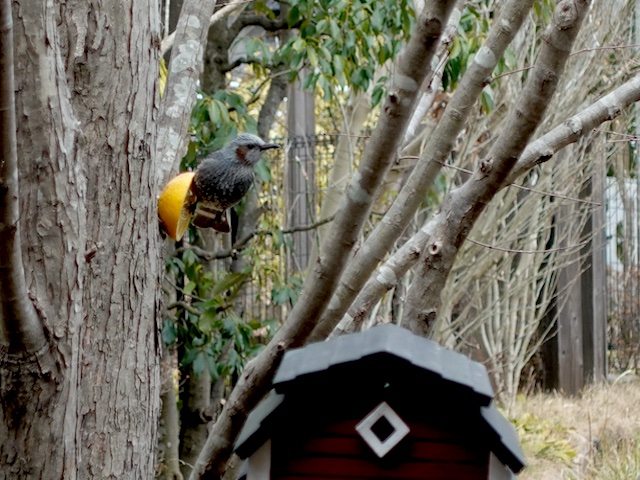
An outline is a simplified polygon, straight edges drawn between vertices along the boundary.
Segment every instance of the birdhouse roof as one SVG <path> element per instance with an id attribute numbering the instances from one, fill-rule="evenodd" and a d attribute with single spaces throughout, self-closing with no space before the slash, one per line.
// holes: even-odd
<path id="1" fill-rule="evenodd" d="M 389 324 L 375 327 L 361 333 L 340 336 L 329 341 L 315 343 L 302 348 L 290 350 L 286 354 L 275 376 L 273 384 L 277 392 L 284 393 L 305 377 L 329 373 L 335 377 L 346 364 L 373 361 L 379 356 L 392 357 L 409 366 L 417 367 L 410 373 L 431 377 L 435 375 L 462 388 L 481 405 L 488 405 L 493 397 L 493 391 L 485 367 L 461 354 L 442 347 L 435 342 L 413 334 L 409 330 Z M 421 380 L 412 376 L 414 382 Z M 394 378 L 399 372 L 393 371 Z"/>
<path id="2" fill-rule="evenodd" d="M 277 420 L 293 412 L 285 400 L 293 400 L 298 395 L 312 391 L 335 396 L 345 389 L 366 392 L 362 387 L 373 379 L 379 383 L 387 378 L 395 384 L 409 385 L 414 389 L 424 385 L 437 385 L 441 395 L 448 395 L 456 399 L 456 404 L 477 410 L 481 421 L 487 426 L 490 433 L 491 451 L 515 473 L 526 465 L 514 427 L 499 413 L 492 400 L 493 392 L 485 366 L 463 355 L 444 348 L 432 341 L 415 335 L 403 328 L 392 325 L 376 326 L 362 333 L 344 335 L 332 340 L 313 344 L 287 352 L 274 378 L 272 391 L 250 414 L 236 443 L 236 453 L 242 458 L 248 457 L 269 437 L 273 429 L 281 427 Z"/>

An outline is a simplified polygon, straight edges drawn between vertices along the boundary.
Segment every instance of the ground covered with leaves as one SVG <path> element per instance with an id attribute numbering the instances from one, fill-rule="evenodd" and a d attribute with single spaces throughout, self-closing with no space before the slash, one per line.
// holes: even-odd
<path id="1" fill-rule="evenodd" d="M 611 383 L 589 388 L 580 397 L 568 397 L 558 394 L 538 394 L 520 397 L 510 414 L 519 434 L 528 465 L 518 478 L 522 480 L 553 480 L 557 479 L 586 480 L 635 480 L 640 478 L 640 379 L 631 375 L 625 375 Z"/>

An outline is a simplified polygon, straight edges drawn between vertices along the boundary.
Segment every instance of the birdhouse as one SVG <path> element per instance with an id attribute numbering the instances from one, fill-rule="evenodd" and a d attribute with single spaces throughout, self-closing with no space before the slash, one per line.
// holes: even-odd
<path id="1" fill-rule="evenodd" d="M 513 478 L 524 466 L 524 457 L 514 428 L 497 410 L 492 400 L 493 392 L 484 366 L 400 327 L 386 325 L 286 352 L 274 379 L 272 392 L 250 414 L 236 444 L 236 453 L 245 460 L 242 476 L 243 480 L 294 479 L 371 479 L 504 480 Z"/>

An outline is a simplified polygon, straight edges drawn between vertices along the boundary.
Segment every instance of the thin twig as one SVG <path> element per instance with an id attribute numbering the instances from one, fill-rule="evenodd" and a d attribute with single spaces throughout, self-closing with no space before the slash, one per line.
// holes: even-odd
<path id="1" fill-rule="evenodd" d="M 170 310 L 177 308 L 182 308 L 187 311 L 196 315 L 200 315 L 201 313 L 199 310 L 188 303 L 183 301 L 177 301 L 172 303 L 166 307 L 169 311 Z"/>
<path id="2" fill-rule="evenodd" d="M 170 284 L 170 285 L 184 296 L 188 296 L 193 299 L 204 302 L 207 300 L 205 299 L 197 296 L 192 293 L 190 293 L 186 292 L 183 288 L 177 285 L 170 277 L 165 275 L 165 281 Z"/>
<path id="3" fill-rule="evenodd" d="M 613 50 L 631 48 L 635 48 L 640 47 L 640 44 L 635 44 L 631 45 L 609 46 L 586 48 L 572 52 L 570 56 L 574 56 L 575 55 L 592 51 L 605 50 Z"/>
<path id="4" fill-rule="evenodd" d="M 287 229 L 283 229 L 281 232 L 284 234 L 288 234 L 305 231 L 312 230 L 330 222 L 334 220 L 335 215 L 321 220 L 314 223 L 299 226 L 291 227 Z"/>
<path id="5" fill-rule="evenodd" d="M 630 140 L 636 140 L 640 138 L 640 136 L 636 134 L 630 134 L 622 132 L 613 131 L 609 131 L 598 128 L 597 128 L 593 130 L 600 133 L 601 133 L 613 135 L 616 135 L 628 138 Z"/>
<path id="6" fill-rule="evenodd" d="M 534 67 L 532 66 L 528 66 L 522 68 L 503 73 L 504 74 L 499 75 L 496 77 L 491 79 L 491 82 L 494 82 L 506 76 L 526 71 Z"/>
<path id="7" fill-rule="evenodd" d="M 591 201 L 567 196 L 559 193 L 550 192 L 520 185 L 515 183 L 512 183 L 508 186 L 533 193 L 571 201 L 579 203 L 601 207 L 601 203 Z M 442 162 L 437 162 L 445 167 L 469 174 L 475 173 L 471 170 Z M 404 156 L 399 159 L 417 159 L 420 157 L 414 156 Z"/>
<path id="8" fill-rule="evenodd" d="M 228 258 L 237 255 L 248 242 L 255 236 L 273 235 L 275 232 L 268 230 L 254 230 L 238 241 L 230 248 L 214 252 L 208 251 L 193 245 L 182 247 L 177 250 L 178 253 L 189 250 L 196 254 L 199 257 L 208 261 Z M 314 223 L 305 225 L 297 226 L 281 230 L 281 234 L 289 234 L 311 230 L 330 222 L 335 218 L 333 216 Z"/>
<path id="9" fill-rule="evenodd" d="M 590 242 L 590 240 L 580 243 L 580 244 L 541 250 L 529 250 L 509 249 L 483 243 L 472 239 L 468 237 L 466 240 L 474 244 L 493 250 L 509 253 L 537 254 L 540 253 L 550 253 L 554 252 L 581 248 L 586 245 Z"/>
<path id="10" fill-rule="evenodd" d="M 592 51 L 603 50 L 613 50 L 627 48 L 633 48 L 640 47 L 640 44 L 636 45 L 609 46 L 607 46 L 581 49 L 571 53 L 570 56 L 573 56 L 578 54 L 585 53 Z M 503 73 L 490 80 L 494 82 L 503 77 L 529 70 L 534 66 L 528 66 L 522 68 Z"/>

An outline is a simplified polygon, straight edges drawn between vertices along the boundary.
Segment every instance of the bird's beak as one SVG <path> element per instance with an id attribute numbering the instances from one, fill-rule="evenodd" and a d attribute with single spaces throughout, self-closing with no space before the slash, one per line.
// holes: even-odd
<path id="1" fill-rule="evenodd" d="M 267 143 L 260 147 L 262 151 L 266 150 L 280 148 L 280 145 L 277 144 Z"/>

